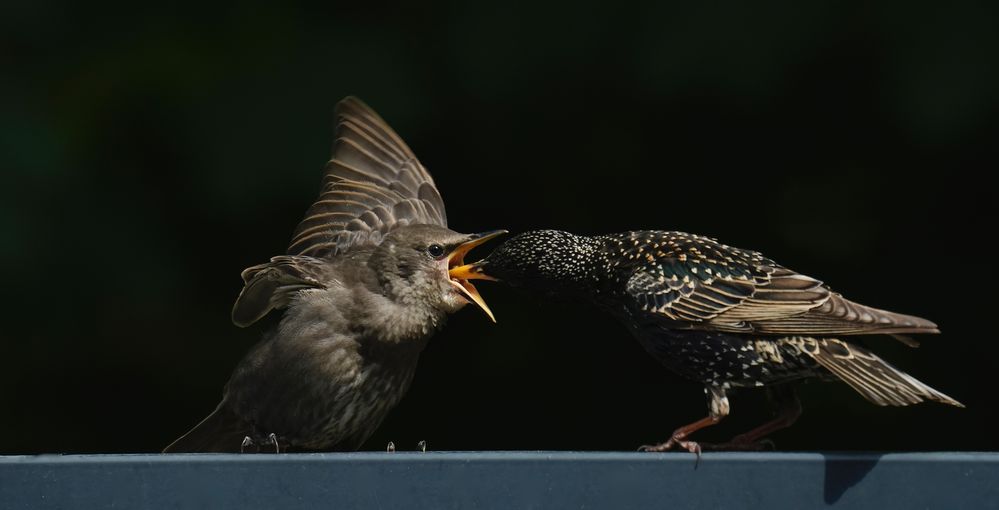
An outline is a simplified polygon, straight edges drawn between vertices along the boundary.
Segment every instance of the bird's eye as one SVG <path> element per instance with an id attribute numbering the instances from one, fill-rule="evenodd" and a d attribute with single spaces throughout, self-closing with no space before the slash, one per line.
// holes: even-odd
<path id="1" fill-rule="evenodd" d="M 435 258 L 439 258 L 443 257 L 445 250 L 441 245 L 435 244 L 431 244 L 427 249 L 427 253 L 431 256 Z"/>

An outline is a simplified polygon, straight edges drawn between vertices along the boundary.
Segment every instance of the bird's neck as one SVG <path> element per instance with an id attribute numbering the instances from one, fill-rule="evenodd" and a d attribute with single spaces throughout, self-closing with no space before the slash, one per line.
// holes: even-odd
<path id="1" fill-rule="evenodd" d="M 382 307 L 380 311 L 373 312 L 369 323 L 375 327 L 376 336 L 384 343 L 391 344 L 404 344 L 415 346 L 421 351 L 428 340 L 446 324 L 447 314 L 438 309 L 420 302 L 411 304 L 403 303 L 395 303 L 394 307 Z"/>
<path id="2" fill-rule="evenodd" d="M 383 276 L 373 295 L 376 306 L 368 306 L 369 316 L 367 323 L 378 329 L 376 336 L 386 343 L 417 343 L 427 339 L 442 328 L 446 321 L 447 313 L 435 304 L 441 299 L 436 295 L 441 292 L 439 283 L 430 279 L 430 275 L 418 275 L 413 279 L 406 280 L 395 275 Z"/>
<path id="3" fill-rule="evenodd" d="M 643 257 L 639 261 L 639 255 L 623 256 L 622 251 L 633 244 L 633 240 L 619 235 L 603 235 L 599 236 L 573 236 L 571 248 L 556 250 L 562 258 L 558 262 L 563 269 L 558 273 L 558 291 L 567 291 L 571 295 L 588 300 L 601 306 L 606 305 L 608 299 L 614 302 L 614 296 L 624 284 L 636 265 L 647 260 Z"/>
<path id="4" fill-rule="evenodd" d="M 538 280 L 551 291 L 562 294 L 574 295 L 581 297 L 591 294 L 603 284 L 606 262 L 604 256 L 604 240 L 600 237 L 570 235 L 560 238 L 558 249 L 548 251 L 545 256 L 533 262 L 541 276 Z"/>

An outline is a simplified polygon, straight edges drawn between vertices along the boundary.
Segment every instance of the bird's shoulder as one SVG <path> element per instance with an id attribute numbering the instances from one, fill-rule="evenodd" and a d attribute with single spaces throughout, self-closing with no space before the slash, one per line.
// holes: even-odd
<path id="1" fill-rule="evenodd" d="M 245 284 L 233 306 L 232 319 L 236 325 L 244 327 L 256 322 L 271 310 L 285 308 L 300 291 L 308 289 L 325 289 L 339 285 L 339 275 L 344 273 L 342 266 L 349 262 L 351 257 L 333 258 L 329 259 L 304 256 L 291 256 L 283 255 L 271 258 L 268 262 L 247 268 L 240 274 Z"/>
<path id="2" fill-rule="evenodd" d="M 774 261 L 755 251 L 738 248 L 723 244 L 713 238 L 676 231 L 634 231 L 604 237 L 603 245 L 609 261 L 616 267 L 620 267 L 630 273 L 655 272 L 666 271 L 667 278 L 674 275 L 681 279 L 686 275 L 708 281 L 716 276 L 750 281 L 759 271 L 761 267 L 779 267 Z"/>

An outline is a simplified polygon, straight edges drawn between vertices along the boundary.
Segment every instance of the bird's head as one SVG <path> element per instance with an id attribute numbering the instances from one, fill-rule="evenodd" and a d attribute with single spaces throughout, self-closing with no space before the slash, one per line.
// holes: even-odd
<path id="1" fill-rule="evenodd" d="M 501 230 L 472 234 L 461 234 L 440 226 L 432 225 L 411 225 L 397 228 L 386 236 L 372 255 L 371 262 L 388 294 L 396 300 L 420 306 L 428 306 L 451 314 L 470 302 L 474 302 L 495 322 L 494 316 L 475 288 L 467 279 L 455 277 L 449 274 L 450 269 L 464 264 L 464 256 L 473 248 L 507 231 Z"/>
<path id="2" fill-rule="evenodd" d="M 463 280 L 482 279 L 500 280 L 511 285 L 525 287 L 535 290 L 556 292 L 570 288 L 576 288 L 588 278 L 592 265 L 592 257 L 600 244 L 595 239 L 556 230 L 537 230 L 520 234 L 505 242 L 485 258 L 476 262 L 451 268 L 451 277 Z"/>

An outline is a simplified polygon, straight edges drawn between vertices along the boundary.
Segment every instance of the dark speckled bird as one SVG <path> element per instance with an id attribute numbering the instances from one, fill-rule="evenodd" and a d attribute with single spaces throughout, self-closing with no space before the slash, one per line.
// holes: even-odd
<path id="1" fill-rule="evenodd" d="M 242 274 L 245 285 L 232 310 L 233 323 L 244 328 L 275 309 L 284 309 L 280 323 L 238 364 L 215 411 L 186 434 L 167 447 L 164 452 L 235 452 L 267 446 L 264 451 L 301 450 L 357 450 L 408 390 L 420 354 L 430 337 L 444 325 L 445 317 L 472 301 L 493 317 L 475 289 L 468 281 L 451 278 L 447 270 L 462 263 L 467 251 L 503 231 L 467 235 L 448 230 L 444 205 L 431 177 L 399 136 L 373 111 L 354 97 L 339 102 L 333 156 L 326 166 L 320 195 L 296 230 L 286 255 L 274 257 L 267 263 L 248 268 Z"/>
<path id="2" fill-rule="evenodd" d="M 778 407 L 777 418 L 718 447 L 751 449 L 761 446 L 760 439 L 795 422 L 801 411 L 792 383 L 805 379 L 842 380 L 875 405 L 903 406 L 929 400 L 962 407 L 960 403 L 905 374 L 866 349 L 839 338 L 859 334 L 889 334 L 911 346 L 917 345 L 906 334 L 939 332 L 936 325 L 924 319 L 872 308 L 847 300 L 816 279 L 788 270 L 757 252 L 730 247 L 706 237 L 671 231 L 638 231 L 591 237 L 551 230 L 526 232 L 505 242 L 482 261 L 452 269 L 452 277 L 494 279 L 551 295 L 587 300 L 617 317 L 653 357 L 681 376 L 704 384 L 709 402 L 709 416 L 675 430 L 666 442 L 642 449 L 659 452 L 677 447 L 699 453 L 700 445 L 687 437 L 695 431 L 717 423 L 729 413 L 728 390 L 736 388 L 766 386 Z"/>

